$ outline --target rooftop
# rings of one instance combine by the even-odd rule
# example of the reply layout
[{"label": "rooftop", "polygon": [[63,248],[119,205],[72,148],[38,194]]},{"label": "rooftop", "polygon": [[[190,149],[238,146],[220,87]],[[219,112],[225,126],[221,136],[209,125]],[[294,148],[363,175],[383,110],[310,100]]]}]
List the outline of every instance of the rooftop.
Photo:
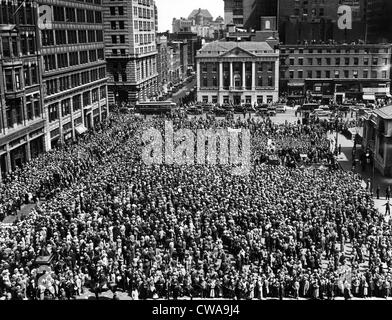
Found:
[{"label": "rooftop", "polygon": [[195,18],[197,14],[199,14],[206,18],[213,19],[213,17],[207,9],[196,9],[192,11],[188,18],[189,19],[193,19]]},{"label": "rooftop", "polygon": [[268,43],[264,42],[245,42],[223,41],[215,41],[205,45],[200,51],[199,49],[198,56],[220,56],[232,51],[237,48],[256,56],[260,56],[267,53],[275,53],[275,52]]},{"label": "rooftop", "polygon": [[392,105],[388,106],[387,106],[374,111],[374,113],[383,119],[388,120],[392,120]]}]

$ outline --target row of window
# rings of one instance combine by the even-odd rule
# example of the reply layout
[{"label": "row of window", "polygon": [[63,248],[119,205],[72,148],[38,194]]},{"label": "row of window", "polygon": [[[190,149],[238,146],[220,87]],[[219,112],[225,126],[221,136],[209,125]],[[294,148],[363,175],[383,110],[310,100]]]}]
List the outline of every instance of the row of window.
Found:
[{"label": "row of window", "polygon": [[155,34],[143,34],[145,35],[139,34],[141,35],[136,34],[135,37],[135,43],[138,44],[143,45],[147,44],[151,44],[151,43],[155,42]]},{"label": "row of window", "polygon": [[[24,5],[19,7],[20,4],[20,2],[17,6],[9,1],[0,1],[0,24],[12,24],[29,25],[33,25],[35,24],[34,20],[34,16],[33,12],[32,3],[24,2]],[[18,6],[18,11],[16,12]]]},{"label": "row of window", "polygon": [[149,19],[155,16],[154,11],[153,9],[144,8],[138,7],[134,7],[134,17],[143,18],[145,19]]},{"label": "row of window", "polygon": [[[208,103],[210,102],[216,104],[218,103],[218,96],[212,96],[210,101],[209,96],[202,96],[202,102],[204,103]],[[252,96],[245,96],[245,103],[247,104],[251,104],[252,102]],[[257,96],[256,99],[258,104],[262,104],[264,100],[264,96]],[[230,97],[228,96],[223,96],[223,103],[226,104],[230,103]],[[266,102],[268,103],[272,103],[273,101],[273,96],[269,95],[266,96]]]},{"label": "row of window", "polygon": [[103,42],[103,30],[42,30],[41,34],[42,36],[42,45],[45,46],[61,45],[72,44],[81,44],[90,43]]},{"label": "row of window", "polygon": [[370,62],[374,65],[379,65],[379,61],[386,67],[389,63],[389,58],[384,58],[380,59],[376,57],[374,57],[371,59],[367,57],[363,57],[361,60],[358,56],[353,58],[347,57],[343,58],[339,57],[333,58],[335,59],[329,58],[306,58],[306,59],[302,58],[290,58],[288,63],[292,66],[296,64],[300,65],[304,65],[304,61],[306,61],[308,65],[320,65],[318,66],[326,65],[330,65],[334,62],[334,65],[340,65],[344,62],[344,65],[359,65],[362,60],[362,65],[369,66]]},{"label": "row of window", "polygon": [[295,48],[287,49],[283,48],[280,50],[282,54],[288,53],[293,54],[299,53],[300,54],[310,54],[317,53],[322,54],[335,53],[339,54],[343,53],[348,54],[357,54],[361,53],[366,54],[374,54],[389,53],[391,49],[387,48],[368,48],[358,49],[360,48],[352,49],[334,49],[330,48],[314,49],[302,49],[304,48],[294,49]]},{"label": "row of window", "polygon": [[66,22],[91,23],[102,24],[102,11],[93,10],[77,9],[71,7],[53,6],[53,18],[55,22]]},{"label": "row of window", "polygon": [[[256,87],[273,87],[274,85],[273,80],[273,76],[269,76],[265,77],[259,75],[256,79]],[[201,80],[201,85],[203,88],[214,87],[218,87],[218,80],[216,76],[211,78],[203,77]],[[252,75],[245,75],[245,86],[246,90],[252,90]],[[233,78],[234,82],[234,86],[238,88],[242,88],[243,84],[243,80],[241,76],[237,75]],[[230,77],[225,75],[223,78],[223,88],[226,89],[230,86]]]},{"label": "row of window", "polygon": [[[7,69],[4,70],[5,84],[5,88],[6,92],[13,92],[22,90],[26,87],[39,84],[38,73],[38,68],[36,64],[33,64],[29,66],[25,65],[23,68]],[[23,74],[24,86],[21,80],[22,74],[23,69]]]},{"label": "row of window", "polygon": [[134,28],[135,30],[144,31],[150,31],[155,30],[154,26],[154,22],[150,21],[141,21],[135,20],[134,23]]},{"label": "row of window", "polygon": [[[24,103],[22,98],[11,99],[7,100],[6,108],[7,128],[11,129],[19,125],[23,125],[24,121],[30,121],[36,118],[41,116],[42,112],[40,101],[40,96],[37,92],[37,94],[25,96],[27,97]],[[27,107],[24,111],[24,104]]]},{"label": "row of window", "polygon": [[29,35],[22,34],[18,40],[18,36],[5,36],[1,38],[1,47],[2,47],[1,51],[4,58],[19,57],[21,53],[23,55],[36,54],[36,41],[35,36],[31,34]]},{"label": "row of window", "polygon": [[[339,70],[332,71],[328,70],[323,71],[319,70],[314,71],[309,69],[306,73],[306,78],[313,78],[315,75],[315,78],[355,78],[359,78],[359,70],[343,70],[342,72]],[[370,75],[371,79],[379,79],[379,72],[373,69],[370,73],[368,70],[362,70],[362,78],[368,79]],[[304,71],[302,70],[295,71],[291,70],[289,73],[289,78],[292,79],[296,78],[303,79],[304,77]],[[381,71],[381,79],[388,79],[388,73],[385,69],[385,71]],[[286,74],[283,72],[281,76],[284,78],[286,77]]]},{"label": "row of window", "polygon": [[90,70],[80,72],[54,79],[46,80],[46,89],[47,95],[51,95],[60,92],[74,88],[102,79],[106,78],[106,70],[106,67],[97,68]]},{"label": "row of window", "polygon": [[97,102],[101,99],[106,98],[106,85],[101,87],[86,91],[81,94],[76,95],[71,98],[64,99],[60,102],[55,103],[48,106],[48,118],[50,123],[57,121],[60,117],[64,117],[74,112],[79,110],[83,107],[86,107],[92,104]]},{"label": "row of window", "polygon": [[65,68],[93,62],[100,60],[104,60],[104,49],[92,49],[94,50],[72,52],[66,53],[46,55],[44,57],[44,70],[49,71],[61,68]]},{"label": "row of window", "polygon": [[[255,68],[256,72],[265,72],[263,71],[271,72],[275,69],[274,68],[275,63],[273,62],[256,62],[255,64]],[[217,73],[218,71],[219,63],[200,63],[200,66],[202,73],[209,73],[207,72]],[[243,70],[243,63],[241,62],[238,63],[234,62],[233,65],[233,72],[242,72]],[[225,73],[229,73],[230,71],[230,63],[223,62],[223,72]],[[245,63],[245,71],[248,72],[252,72],[252,63]]]}]

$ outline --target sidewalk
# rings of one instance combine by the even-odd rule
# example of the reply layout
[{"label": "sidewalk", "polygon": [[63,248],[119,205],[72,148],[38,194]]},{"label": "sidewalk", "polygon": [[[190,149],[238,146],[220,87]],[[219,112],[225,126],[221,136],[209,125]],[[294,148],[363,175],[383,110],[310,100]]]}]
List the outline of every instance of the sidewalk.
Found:
[{"label": "sidewalk", "polygon": [[[388,185],[392,187],[392,178],[382,176],[381,173],[375,170],[374,181],[375,188],[380,185],[380,198],[378,201],[376,198],[376,191],[374,188],[373,192],[375,206],[381,213],[385,214],[385,208],[384,206],[387,201],[385,197],[385,191]],[[338,161],[342,168],[346,171],[351,171],[353,159],[352,152],[354,141],[348,139],[343,135],[339,133],[338,138],[338,144],[340,144],[342,148],[342,153],[338,157]],[[366,188],[366,182],[368,179],[372,180],[372,168],[370,165],[366,165],[364,172],[359,164],[356,167],[355,173],[359,174],[362,178],[363,182],[362,183],[363,188]],[[328,134],[328,138],[335,141],[336,137],[336,133],[332,134]],[[358,160],[358,153],[358,149],[356,157]]]}]

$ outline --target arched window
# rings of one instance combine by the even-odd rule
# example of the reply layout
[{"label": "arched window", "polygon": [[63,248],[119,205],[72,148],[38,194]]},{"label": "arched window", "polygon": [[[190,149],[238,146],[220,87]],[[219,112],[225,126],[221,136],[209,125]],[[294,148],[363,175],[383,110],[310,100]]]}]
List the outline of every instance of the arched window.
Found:
[{"label": "arched window", "polygon": [[266,30],[271,29],[271,22],[268,20],[266,20],[265,23],[265,28]]}]

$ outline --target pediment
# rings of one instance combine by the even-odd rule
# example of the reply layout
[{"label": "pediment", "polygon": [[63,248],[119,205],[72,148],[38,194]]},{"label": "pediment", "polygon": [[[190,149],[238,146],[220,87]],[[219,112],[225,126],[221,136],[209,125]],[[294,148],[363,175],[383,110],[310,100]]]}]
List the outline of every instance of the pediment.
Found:
[{"label": "pediment", "polygon": [[236,47],[225,53],[221,55],[221,57],[244,58],[248,58],[256,56],[250,52],[238,47]]}]

